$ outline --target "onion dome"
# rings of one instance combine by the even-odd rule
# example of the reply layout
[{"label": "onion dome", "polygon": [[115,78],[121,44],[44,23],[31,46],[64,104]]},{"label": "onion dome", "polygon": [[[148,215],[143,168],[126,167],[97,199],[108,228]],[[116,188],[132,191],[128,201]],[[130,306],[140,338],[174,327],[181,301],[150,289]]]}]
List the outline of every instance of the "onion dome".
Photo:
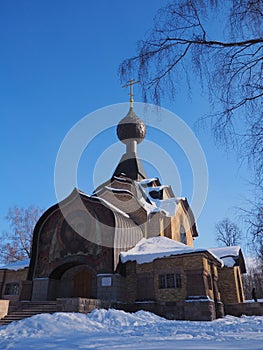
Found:
[{"label": "onion dome", "polygon": [[139,118],[138,118],[134,112],[132,106],[129,110],[128,114],[120,121],[117,127],[117,135],[120,141],[126,144],[130,141],[135,141],[139,143],[145,138],[146,132],[146,127],[143,121]]}]

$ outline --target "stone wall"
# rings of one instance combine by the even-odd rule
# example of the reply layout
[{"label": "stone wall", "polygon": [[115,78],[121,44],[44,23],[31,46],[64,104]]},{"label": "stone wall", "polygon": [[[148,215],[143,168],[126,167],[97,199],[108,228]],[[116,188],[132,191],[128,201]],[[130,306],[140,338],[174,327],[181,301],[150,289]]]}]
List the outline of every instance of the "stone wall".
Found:
[{"label": "stone wall", "polygon": [[90,312],[95,309],[105,308],[105,309],[109,308],[110,304],[109,302],[97,299],[79,298],[58,298],[57,301],[57,311],[62,312],[75,312],[86,313]]},{"label": "stone wall", "polygon": [[103,308],[105,309],[112,308],[129,312],[135,312],[141,310],[152,312],[162,317],[169,319],[185,320],[210,321],[216,319],[214,302],[206,300],[201,300],[188,302],[186,301],[174,303],[164,303],[160,304],[155,302],[138,302],[133,304],[131,303],[122,303],[118,302],[112,303],[104,300],[80,298],[57,298],[57,310],[61,312],[73,312],[88,313],[95,309]]},{"label": "stone wall", "polygon": [[232,315],[238,317],[243,316],[241,315],[254,316],[263,316],[263,302],[248,302],[246,303],[242,303],[228,304],[224,305],[225,310],[225,314]]},{"label": "stone wall", "polygon": [[169,302],[165,303],[145,302],[137,302],[133,304],[122,304],[118,303],[111,305],[112,308],[123,310],[127,312],[135,312],[141,310],[148,311],[154,313],[159,316],[169,319],[174,320],[179,320],[202,321],[211,321],[216,318],[215,305],[214,301],[204,300],[200,300],[196,301],[192,300],[192,301]]}]

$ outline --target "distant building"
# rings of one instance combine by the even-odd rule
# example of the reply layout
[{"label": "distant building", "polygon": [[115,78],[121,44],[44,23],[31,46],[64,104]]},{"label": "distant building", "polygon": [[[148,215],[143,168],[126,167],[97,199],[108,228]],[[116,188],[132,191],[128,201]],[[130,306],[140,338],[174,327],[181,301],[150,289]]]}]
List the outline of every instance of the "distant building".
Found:
[{"label": "distant building", "polygon": [[93,300],[95,307],[102,305],[132,311],[143,309],[148,310],[169,318],[195,320],[211,320],[224,315],[224,304],[244,302],[244,297],[241,276],[245,271],[245,264],[240,247],[232,247],[209,249],[195,249],[192,241],[199,236],[193,213],[186,198],[176,198],[170,186],[161,184],[158,178],[148,179],[136,151],[137,145],[145,138],[146,128],[144,123],[135,115],[132,104],[129,112],[118,124],[117,135],[126,146],[126,150],[110,179],[96,189],[90,196],[75,188],[67,198],[51,207],[41,216],[34,229],[32,257],[28,268],[15,271],[7,267],[0,268],[0,297],[14,302],[19,300],[36,301],[57,300],[61,310],[76,311],[71,307],[76,299],[83,306],[76,310],[86,312],[89,300]]}]

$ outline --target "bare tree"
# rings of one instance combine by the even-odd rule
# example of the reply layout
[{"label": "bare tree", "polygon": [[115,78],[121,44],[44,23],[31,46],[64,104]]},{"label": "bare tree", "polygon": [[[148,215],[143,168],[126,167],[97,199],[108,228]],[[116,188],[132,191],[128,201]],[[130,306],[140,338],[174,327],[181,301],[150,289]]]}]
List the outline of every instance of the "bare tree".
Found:
[{"label": "bare tree", "polygon": [[263,0],[233,0],[229,1],[209,0],[174,0],[158,12],[154,21],[154,27],[146,39],[138,43],[137,55],[124,61],[120,67],[120,74],[123,79],[133,76],[141,81],[145,100],[152,99],[159,104],[163,96],[170,96],[173,100],[185,81],[190,90],[191,82],[199,78],[200,84],[209,95],[213,111],[211,120],[216,137],[225,142],[229,140],[233,146],[233,136],[243,151],[243,155],[254,164],[258,181],[262,183],[263,157],[263,124],[262,119],[263,83]]},{"label": "bare tree", "polygon": [[9,223],[11,231],[9,232],[3,232],[0,243],[0,259],[5,263],[14,262],[25,259],[30,257],[31,253],[31,247],[33,231],[35,225],[43,210],[39,208],[34,206],[30,206],[27,208],[19,208],[16,206],[9,209],[6,217],[5,218]]},{"label": "bare tree", "polygon": [[253,251],[257,256],[261,267],[263,270],[263,201],[261,200],[262,201],[255,202],[250,211],[246,211],[246,220],[248,224],[248,231],[250,235],[251,239],[251,247]]},{"label": "bare tree", "polygon": [[256,259],[254,258],[252,262],[250,261],[247,265],[247,273],[242,276],[243,286],[244,287],[245,299],[249,300],[252,299],[252,289],[255,288],[256,292],[258,298],[263,298],[263,277],[262,266],[260,262]]},{"label": "bare tree", "polygon": [[241,241],[242,234],[240,230],[237,225],[227,218],[225,218],[216,224],[215,228],[216,232],[216,238],[217,242],[221,245],[228,246],[232,246],[239,245]]}]

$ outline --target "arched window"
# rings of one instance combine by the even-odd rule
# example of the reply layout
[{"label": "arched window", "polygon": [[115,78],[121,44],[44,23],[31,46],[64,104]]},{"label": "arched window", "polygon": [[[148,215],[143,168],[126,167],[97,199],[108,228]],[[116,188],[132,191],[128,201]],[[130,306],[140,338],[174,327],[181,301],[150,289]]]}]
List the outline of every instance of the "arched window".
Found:
[{"label": "arched window", "polygon": [[186,233],[185,229],[182,223],[180,226],[180,239],[181,243],[187,244]]}]

